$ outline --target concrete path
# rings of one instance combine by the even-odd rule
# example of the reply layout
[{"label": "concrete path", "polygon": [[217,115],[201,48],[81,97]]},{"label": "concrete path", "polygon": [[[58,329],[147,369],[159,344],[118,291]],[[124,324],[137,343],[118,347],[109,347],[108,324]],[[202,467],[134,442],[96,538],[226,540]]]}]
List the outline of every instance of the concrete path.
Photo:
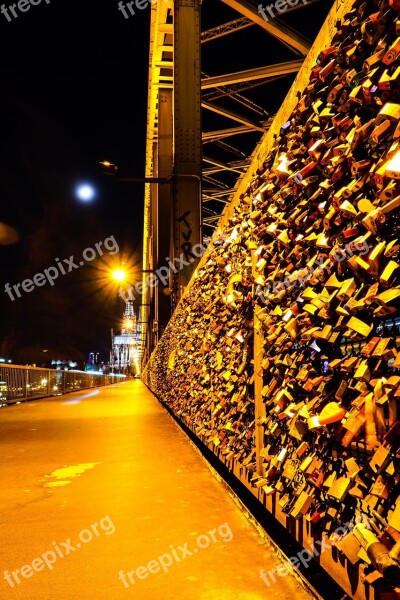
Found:
[{"label": "concrete path", "polygon": [[0,409],[0,595],[1,599],[48,600],[160,600],[262,600],[274,598],[281,600],[307,600],[309,596],[290,574],[267,587],[260,578],[260,570],[274,569],[281,561],[250,525],[223,485],[215,479],[201,456],[140,380]]}]

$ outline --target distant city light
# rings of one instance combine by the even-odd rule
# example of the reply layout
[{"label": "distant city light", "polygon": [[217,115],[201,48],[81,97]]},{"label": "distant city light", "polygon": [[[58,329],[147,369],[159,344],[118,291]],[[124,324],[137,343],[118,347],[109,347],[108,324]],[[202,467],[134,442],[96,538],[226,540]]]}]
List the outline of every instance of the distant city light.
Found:
[{"label": "distant city light", "polygon": [[76,194],[78,199],[84,202],[88,202],[94,199],[95,195],[95,189],[89,184],[80,184],[76,189]]}]

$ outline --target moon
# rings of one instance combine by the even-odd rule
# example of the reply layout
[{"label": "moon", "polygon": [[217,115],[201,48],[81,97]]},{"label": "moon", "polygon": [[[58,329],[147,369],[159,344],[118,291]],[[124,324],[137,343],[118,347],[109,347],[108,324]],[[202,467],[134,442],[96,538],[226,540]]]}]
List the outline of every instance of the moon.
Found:
[{"label": "moon", "polygon": [[78,199],[84,202],[89,202],[94,199],[96,194],[95,190],[93,186],[87,183],[83,183],[83,184],[78,185],[76,189],[76,195]]}]

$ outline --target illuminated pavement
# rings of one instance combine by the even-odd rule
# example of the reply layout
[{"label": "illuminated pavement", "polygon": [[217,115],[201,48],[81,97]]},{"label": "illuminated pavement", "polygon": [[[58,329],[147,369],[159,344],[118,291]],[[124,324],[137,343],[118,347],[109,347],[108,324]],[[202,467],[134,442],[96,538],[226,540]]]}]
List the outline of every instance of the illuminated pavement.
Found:
[{"label": "illuminated pavement", "polygon": [[[0,522],[1,526],[0,555],[0,598],[4,599],[67,600],[103,600],[134,598],[140,600],[263,600],[271,598],[305,600],[309,597],[291,576],[277,577],[277,581],[267,588],[259,576],[260,569],[274,569],[281,561],[259,537],[221,483],[214,478],[203,459],[140,380],[123,384],[5,408],[0,411]],[[4,571],[15,572],[18,568],[25,575],[8,576],[13,588],[4,577]],[[164,570],[157,559],[163,556]]]}]

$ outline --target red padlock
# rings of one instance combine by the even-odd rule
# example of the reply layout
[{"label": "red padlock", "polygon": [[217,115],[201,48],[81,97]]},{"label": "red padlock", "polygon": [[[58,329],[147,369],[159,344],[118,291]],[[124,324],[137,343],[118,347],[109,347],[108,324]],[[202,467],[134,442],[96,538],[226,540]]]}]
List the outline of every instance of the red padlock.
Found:
[{"label": "red padlock", "polygon": [[312,513],[310,517],[310,521],[314,524],[316,524],[322,519],[323,513],[318,510],[316,510],[316,511]]}]

